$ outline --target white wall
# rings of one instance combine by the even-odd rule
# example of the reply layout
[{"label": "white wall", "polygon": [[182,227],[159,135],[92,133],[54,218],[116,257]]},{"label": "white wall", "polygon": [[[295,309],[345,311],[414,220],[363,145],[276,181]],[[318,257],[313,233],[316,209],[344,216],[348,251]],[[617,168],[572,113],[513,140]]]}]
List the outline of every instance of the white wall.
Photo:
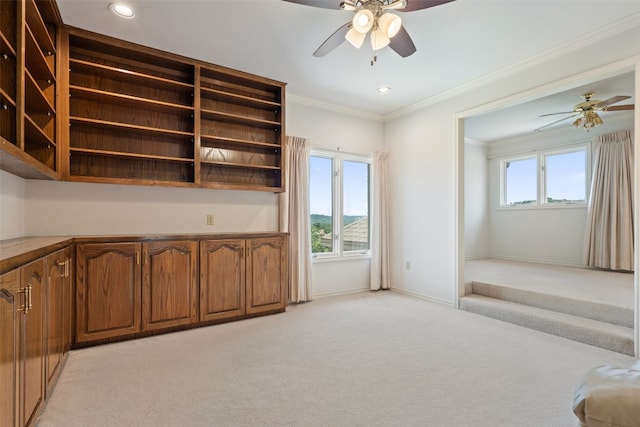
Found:
[{"label": "white wall", "polygon": [[[299,136],[309,139],[313,148],[329,149],[369,156],[375,151],[383,149],[384,135],[384,127],[382,122],[377,120],[358,117],[348,112],[338,112],[290,101],[287,104],[287,134],[294,136]],[[369,258],[346,259],[332,261],[325,259],[318,261],[312,259],[312,297],[314,298],[369,289]]]},{"label": "white wall", "polygon": [[[631,40],[640,40],[640,28],[633,28],[604,40],[560,53],[556,52],[544,62],[539,58],[510,69],[498,77],[458,95],[438,102],[433,101],[405,111],[405,115],[397,115],[385,125],[385,142],[390,154],[392,236],[391,259],[391,285],[398,290],[454,304],[459,281],[458,274],[457,229],[458,217],[456,192],[458,180],[464,180],[464,171],[457,171],[458,128],[456,118],[470,115],[484,105],[522,101],[536,93],[540,96],[547,94],[554,88],[560,90],[563,84],[576,86],[614,74],[610,64],[620,61],[617,72],[628,71],[639,63],[640,44],[627,42]],[[406,268],[406,261],[411,261],[411,270]]]},{"label": "white wall", "polygon": [[465,228],[464,232],[465,244],[465,259],[484,258],[488,257],[490,253],[489,222],[489,187],[488,172],[487,145],[482,143],[466,142],[464,153],[464,183],[465,193],[464,210]]},{"label": "white wall", "polygon": [[0,170],[0,240],[6,240],[25,236],[25,180],[7,172]]},{"label": "white wall", "polygon": [[508,209],[500,208],[500,159],[514,155],[534,152],[543,149],[583,144],[591,145],[591,139],[599,135],[626,129],[633,129],[633,114],[623,114],[588,132],[567,127],[559,130],[539,133],[529,136],[501,141],[489,145],[489,181],[490,257],[577,266],[582,266],[583,242],[587,211],[586,206],[581,206],[550,208],[536,208]]}]

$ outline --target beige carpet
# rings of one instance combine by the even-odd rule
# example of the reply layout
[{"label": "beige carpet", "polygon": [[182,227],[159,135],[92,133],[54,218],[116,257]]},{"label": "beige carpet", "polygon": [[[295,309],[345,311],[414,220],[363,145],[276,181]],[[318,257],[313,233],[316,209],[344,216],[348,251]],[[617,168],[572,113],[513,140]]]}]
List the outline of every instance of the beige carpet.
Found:
[{"label": "beige carpet", "polygon": [[630,365],[634,358],[389,291],[328,298],[288,308],[287,313],[115,344],[73,351],[39,423],[40,427],[61,426],[389,426],[559,427],[578,426],[571,409],[574,390],[585,370],[605,363]]}]

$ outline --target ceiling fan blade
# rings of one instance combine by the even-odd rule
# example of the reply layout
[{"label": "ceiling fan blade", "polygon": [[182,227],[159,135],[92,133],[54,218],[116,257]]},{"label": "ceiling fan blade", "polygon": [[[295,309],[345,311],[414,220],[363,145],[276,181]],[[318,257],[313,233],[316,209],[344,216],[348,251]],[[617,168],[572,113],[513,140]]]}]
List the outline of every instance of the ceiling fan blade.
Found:
[{"label": "ceiling fan blade", "polygon": [[312,55],[316,57],[321,57],[326,55],[336,48],[345,41],[345,37],[347,33],[351,27],[352,23],[349,21],[337,30],[319,46],[317,50]]},{"label": "ceiling fan blade", "polygon": [[626,99],[630,99],[630,96],[615,96],[594,105],[593,108],[600,108],[608,106]]},{"label": "ceiling fan blade", "polygon": [[391,40],[388,46],[402,57],[407,57],[411,55],[416,52],[416,48],[411,38],[402,25],[399,31]]},{"label": "ceiling fan blade", "polygon": [[396,10],[399,12],[409,12],[433,7],[454,1],[455,0],[407,0],[407,5],[405,8]]},{"label": "ceiling fan blade", "polygon": [[619,111],[630,110],[634,110],[635,105],[633,104],[628,104],[626,105],[612,106],[604,108],[603,111]]},{"label": "ceiling fan blade", "polygon": [[341,4],[344,3],[344,0],[281,0],[288,2],[303,5],[331,9],[336,9],[341,10]]},{"label": "ceiling fan blade", "polygon": [[537,132],[545,128],[555,124],[563,121],[580,115],[580,113],[578,113],[563,118],[547,124],[536,129],[533,131]]},{"label": "ceiling fan blade", "polygon": [[576,112],[574,111],[569,111],[565,112],[560,112],[544,114],[537,117],[543,117],[555,115],[564,114],[571,114]]}]

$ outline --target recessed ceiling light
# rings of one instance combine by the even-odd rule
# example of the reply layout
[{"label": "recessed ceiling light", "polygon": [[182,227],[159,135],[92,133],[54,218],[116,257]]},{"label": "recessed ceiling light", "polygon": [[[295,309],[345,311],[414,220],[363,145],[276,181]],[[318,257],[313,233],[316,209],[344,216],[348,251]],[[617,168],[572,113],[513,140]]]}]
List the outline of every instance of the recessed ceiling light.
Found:
[{"label": "recessed ceiling light", "polygon": [[135,14],[132,8],[124,4],[120,3],[110,3],[109,6],[110,11],[118,16],[125,18],[132,18],[136,15]]},{"label": "recessed ceiling light", "polygon": [[391,90],[391,88],[387,86],[383,86],[376,89],[379,94],[385,94],[390,92]]}]

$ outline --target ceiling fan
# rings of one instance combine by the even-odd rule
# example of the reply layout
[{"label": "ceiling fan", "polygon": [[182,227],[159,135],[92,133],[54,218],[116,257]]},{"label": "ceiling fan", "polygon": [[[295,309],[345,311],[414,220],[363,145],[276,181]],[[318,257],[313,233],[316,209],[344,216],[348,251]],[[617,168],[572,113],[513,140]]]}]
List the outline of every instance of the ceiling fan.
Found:
[{"label": "ceiling fan", "polygon": [[562,114],[571,114],[571,115],[555,121],[538,128],[534,131],[539,131],[542,129],[565,120],[578,117],[571,125],[577,128],[581,127],[587,130],[604,123],[597,112],[613,111],[634,110],[634,104],[620,105],[615,106],[614,104],[630,98],[630,96],[614,96],[603,101],[599,100],[592,100],[594,93],[586,93],[581,95],[584,101],[578,104],[570,111],[545,114],[538,117],[543,117]]},{"label": "ceiling fan", "polygon": [[388,46],[401,56],[406,57],[411,55],[417,50],[411,38],[402,25],[400,17],[388,11],[409,12],[429,8],[450,2],[455,0],[282,0],[288,2],[323,8],[347,10],[355,12],[353,19],[342,26],[323,42],[312,56],[321,57],[326,55],[347,40],[356,48],[360,48],[364,42],[366,35],[370,33],[371,46],[374,51]]}]

